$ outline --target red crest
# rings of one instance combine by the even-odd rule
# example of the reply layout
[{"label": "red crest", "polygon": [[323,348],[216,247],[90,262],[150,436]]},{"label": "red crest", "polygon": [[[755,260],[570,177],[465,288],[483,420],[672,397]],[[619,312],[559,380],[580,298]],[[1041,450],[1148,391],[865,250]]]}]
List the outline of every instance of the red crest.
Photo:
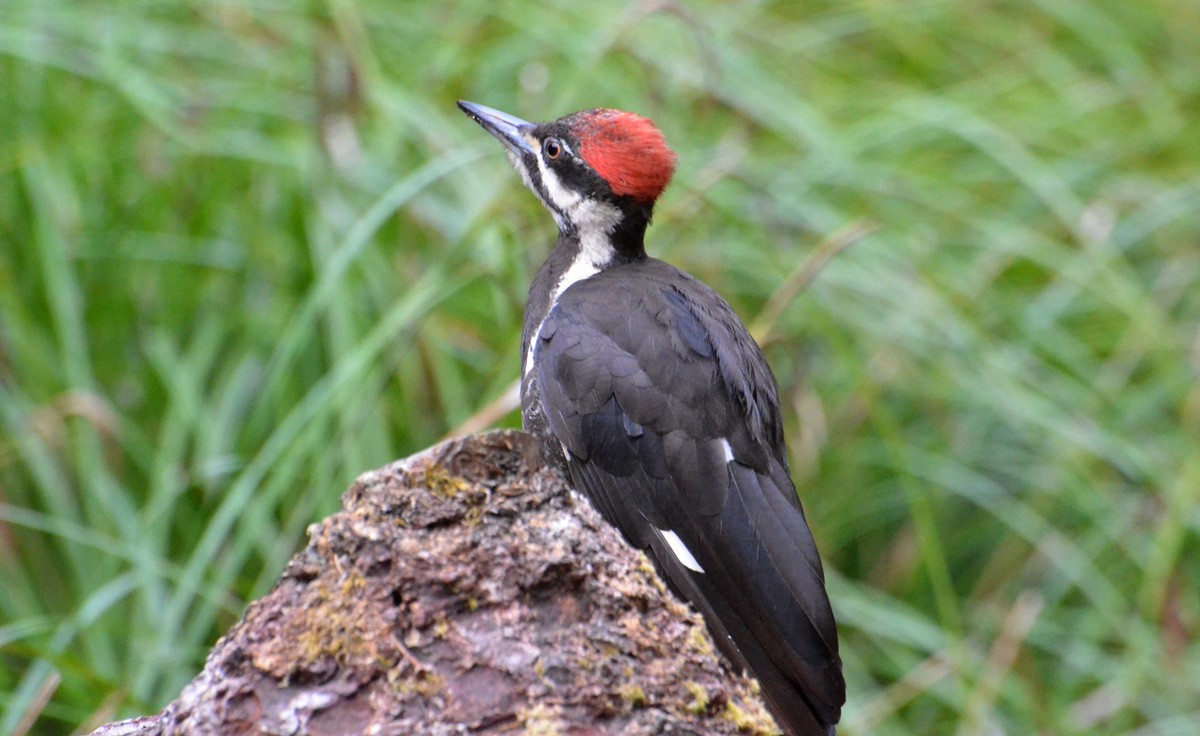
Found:
[{"label": "red crest", "polygon": [[630,197],[645,204],[653,204],[670,181],[676,165],[676,154],[668,147],[662,134],[652,121],[636,114],[610,109],[591,109],[572,115],[571,129],[579,141],[579,154],[609,185],[615,194]]}]

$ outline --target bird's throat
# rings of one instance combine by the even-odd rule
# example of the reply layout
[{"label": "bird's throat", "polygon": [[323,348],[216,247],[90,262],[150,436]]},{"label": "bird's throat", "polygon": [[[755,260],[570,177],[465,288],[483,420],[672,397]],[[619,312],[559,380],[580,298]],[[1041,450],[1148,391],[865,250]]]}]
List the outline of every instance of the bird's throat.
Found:
[{"label": "bird's throat", "polygon": [[572,221],[567,227],[562,228],[553,250],[533,280],[526,305],[522,373],[526,373],[531,366],[541,324],[563,294],[572,286],[613,266],[646,258],[643,239],[649,217],[622,210],[610,203],[592,200],[574,209]]}]

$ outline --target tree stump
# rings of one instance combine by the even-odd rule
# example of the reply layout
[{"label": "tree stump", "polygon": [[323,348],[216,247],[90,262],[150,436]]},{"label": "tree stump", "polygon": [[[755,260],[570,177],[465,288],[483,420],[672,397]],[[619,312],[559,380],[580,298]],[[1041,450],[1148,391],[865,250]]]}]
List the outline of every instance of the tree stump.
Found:
[{"label": "tree stump", "polygon": [[244,616],[213,648],[200,675],[160,714],[102,726],[95,736],[178,734],[270,734],[438,736],[445,734],[767,734],[776,732],[752,681],[739,675],[717,654],[702,620],[668,591],[645,557],[633,549],[583,500],[573,494],[557,471],[541,464],[535,439],[518,431],[498,431],[453,440],[359,477],[343,497],[343,510],[310,528],[309,546],[290,561],[271,593],[250,605]]}]

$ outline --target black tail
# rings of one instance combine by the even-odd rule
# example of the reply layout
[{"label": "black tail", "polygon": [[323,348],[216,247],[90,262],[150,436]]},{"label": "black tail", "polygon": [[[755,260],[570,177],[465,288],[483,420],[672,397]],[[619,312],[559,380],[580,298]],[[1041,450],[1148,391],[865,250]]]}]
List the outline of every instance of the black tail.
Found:
[{"label": "black tail", "polygon": [[[701,576],[692,576],[682,569],[675,571],[669,568],[679,565],[665,549],[666,554],[654,555],[662,561],[669,581],[679,595],[690,601],[700,609],[719,648],[728,659],[756,677],[767,705],[777,722],[788,736],[835,736],[835,725],[825,722],[817,715],[818,709],[806,700],[801,686],[787,677],[759,643],[757,638],[719,592]],[[829,673],[840,681],[840,670]]]},{"label": "black tail", "polygon": [[832,736],[845,698],[845,686],[837,653],[835,624],[825,595],[821,565],[799,506],[784,495],[792,487],[783,466],[772,467],[773,472],[761,473],[731,462],[731,487],[723,512],[700,522],[707,527],[695,537],[708,543],[695,545],[705,572],[686,569],[662,538],[651,540],[649,552],[677,592],[700,610],[724,655],[756,677],[772,714],[788,736]]}]

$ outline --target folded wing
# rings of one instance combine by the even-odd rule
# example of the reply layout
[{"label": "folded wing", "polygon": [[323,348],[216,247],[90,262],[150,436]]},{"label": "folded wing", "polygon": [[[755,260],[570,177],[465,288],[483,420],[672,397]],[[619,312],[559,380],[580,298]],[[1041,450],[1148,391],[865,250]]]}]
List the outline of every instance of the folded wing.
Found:
[{"label": "folded wing", "polygon": [[[702,611],[726,655],[754,673],[781,723],[793,734],[831,734],[845,697],[834,620],[825,591],[820,560],[790,479],[784,452],[775,384],[761,352],[723,301],[700,298],[710,289],[657,260],[654,265],[620,273],[620,266],[574,285],[563,294],[539,330],[536,367],[542,405],[551,432],[562,444],[574,483],[633,545],[646,550],[674,588]],[[703,312],[699,303],[721,305],[718,312]]]}]

